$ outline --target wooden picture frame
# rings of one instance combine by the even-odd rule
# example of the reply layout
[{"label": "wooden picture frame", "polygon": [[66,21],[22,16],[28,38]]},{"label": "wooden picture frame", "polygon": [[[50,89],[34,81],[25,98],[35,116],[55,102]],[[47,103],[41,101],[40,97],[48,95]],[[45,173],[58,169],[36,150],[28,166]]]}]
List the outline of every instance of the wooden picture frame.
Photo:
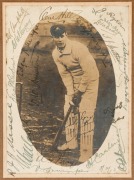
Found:
[{"label": "wooden picture frame", "polygon": [[[0,79],[3,85],[1,88],[1,108],[0,112],[3,124],[1,120],[1,129],[0,133],[1,137],[0,145],[2,154],[0,155],[1,163],[1,179],[8,178],[20,178],[25,179],[34,178],[38,179],[43,178],[51,178],[55,179],[64,178],[71,179],[75,178],[80,179],[102,179],[104,178],[109,179],[113,178],[122,179],[133,179],[133,150],[132,152],[133,145],[132,141],[133,131],[132,129],[133,125],[132,116],[133,112],[132,105],[132,82],[133,77],[132,70],[133,65],[132,56],[132,19],[133,11],[132,2],[119,1],[109,2],[85,2],[60,2],[18,1],[6,2],[2,1],[1,4],[2,15],[1,13],[1,30],[3,51],[1,53],[1,72],[4,72]],[[93,155],[83,163],[73,164],[70,158],[79,159],[75,154],[79,151],[71,151],[71,156],[69,151],[63,151],[62,153],[58,151],[50,153],[49,150],[44,150],[50,142],[52,138],[43,140],[41,136],[45,136],[44,131],[50,136],[52,127],[58,128],[52,123],[49,131],[45,131],[45,125],[49,130],[48,124],[44,124],[43,118],[44,112],[48,114],[48,122],[53,117],[58,119],[58,127],[61,123],[61,118],[64,114],[59,109],[64,106],[64,95],[60,98],[55,99],[65,91],[61,82],[60,76],[57,73],[56,67],[52,60],[53,40],[50,33],[50,27],[57,22],[64,24],[67,30],[68,36],[71,40],[77,40],[87,46],[96,61],[100,76],[100,87],[99,91],[95,117],[96,128]],[[57,78],[58,84],[56,88],[52,87],[51,82],[55,85],[55,80],[49,78],[47,82],[43,82],[43,76],[48,75],[52,70],[52,75]],[[33,73],[36,69],[35,64],[40,72],[40,80],[43,88],[39,96],[38,93],[39,88],[37,79],[37,72]],[[34,108],[27,111],[28,106],[33,107],[36,103],[39,104],[39,109]],[[35,82],[37,91],[33,91],[33,85],[28,81],[31,77],[31,82]],[[57,104],[60,100],[59,108],[52,110],[52,104]],[[51,62],[49,65],[44,63],[48,57]],[[47,94],[41,94],[47,86],[48,87]],[[60,138],[62,142],[65,138],[65,131]],[[108,69],[106,75],[101,65]],[[95,35],[100,38],[99,42],[94,39]],[[102,116],[101,124],[98,122],[99,116]],[[29,93],[32,94],[29,102]],[[45,23],[48,25],[42,26],[41,24]],[[112,97],[110,102],[107,98]],[[31,131],[29,126],[34,127]],[[25,98],[27,104],[23,103]],[[48,108],[45,112],[44,106]],[[36,58],[36,62],[31,60]],[[30,110],[34,112],[30,115]],[[39,140],[43,143],[35,142]],[[98,47],[98,42],[101,43]],[[29,63],[33,64],[30,67]],[[43,34],[45,31],[45,38]],[[44,54],[47,58],[45,60]],[[45,68],[46,75],[43,68]],[[104,59],[107,53],[106,59]]]}]

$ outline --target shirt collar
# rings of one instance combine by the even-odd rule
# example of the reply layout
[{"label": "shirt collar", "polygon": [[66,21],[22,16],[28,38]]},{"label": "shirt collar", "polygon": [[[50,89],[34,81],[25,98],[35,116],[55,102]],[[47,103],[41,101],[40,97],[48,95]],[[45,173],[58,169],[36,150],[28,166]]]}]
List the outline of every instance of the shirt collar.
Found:
[{"label": "shirt collar", "polygon": [[59,52],[58,47],[57,50],[59,56],[65,55],[67,55],[71,54],[71,41],[68,39],[67,39],[65,48],[64,49],[62,53]]}]

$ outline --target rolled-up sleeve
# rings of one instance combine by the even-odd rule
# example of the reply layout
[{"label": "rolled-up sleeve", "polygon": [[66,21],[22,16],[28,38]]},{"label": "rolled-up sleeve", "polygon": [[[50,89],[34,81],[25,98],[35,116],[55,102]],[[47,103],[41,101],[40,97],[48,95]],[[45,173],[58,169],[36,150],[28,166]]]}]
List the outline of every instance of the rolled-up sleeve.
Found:
[{"label": "rolled-up sleeve", "polygon": [[70,95],[74,94],[73,79],[71,74],[70,73],[63,64],[59,61],[58,60],[56,56],[55,57],[54,52],[52,55],[55,63],[58,69],[59,73],[66,88],[68,96],[69,95]]}]

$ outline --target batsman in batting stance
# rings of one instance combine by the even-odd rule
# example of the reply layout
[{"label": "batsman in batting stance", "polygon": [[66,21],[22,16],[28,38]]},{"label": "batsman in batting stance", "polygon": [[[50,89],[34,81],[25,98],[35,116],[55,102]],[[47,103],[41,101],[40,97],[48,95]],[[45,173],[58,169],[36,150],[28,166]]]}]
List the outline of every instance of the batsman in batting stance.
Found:
[{"label": "batsman in batting stance", "polygon": [[[95,112],[98,93],[99,73],[94,59],[86,46],[79,42],[70,40],[67,35],[66,28],[62,25],[59,24],[51,26],[50,30],[51,35],[56,46],[52,54],[54,61],[57,66],[59,73],[66,88],[67,93],[65,96],[64,114],[66,114],[70,104],[78,107],[80,115],[80,153],[79,162],[84,162],[90,158],[93,154],[93,146],[94,124],[94,114]],[[66,142],[60,146],[57,147],[57,149],[62,151],[68,149],[74,149],[78,147],[78,121],[75,120],[70,116],[67,121],[65,126],[66,138]]]}]

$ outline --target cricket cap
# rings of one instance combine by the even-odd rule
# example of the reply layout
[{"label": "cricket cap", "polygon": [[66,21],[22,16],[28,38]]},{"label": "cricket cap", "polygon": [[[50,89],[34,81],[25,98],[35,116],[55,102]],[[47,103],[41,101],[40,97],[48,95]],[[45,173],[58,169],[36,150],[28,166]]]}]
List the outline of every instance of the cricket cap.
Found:
[{"label": "cricket cap", "polygon": [[64,26],[62,25],[53,25],[50,29],[50,31],[51,35],[55,37],[60,37],[64,32],[65,34],[66,30]]}]

